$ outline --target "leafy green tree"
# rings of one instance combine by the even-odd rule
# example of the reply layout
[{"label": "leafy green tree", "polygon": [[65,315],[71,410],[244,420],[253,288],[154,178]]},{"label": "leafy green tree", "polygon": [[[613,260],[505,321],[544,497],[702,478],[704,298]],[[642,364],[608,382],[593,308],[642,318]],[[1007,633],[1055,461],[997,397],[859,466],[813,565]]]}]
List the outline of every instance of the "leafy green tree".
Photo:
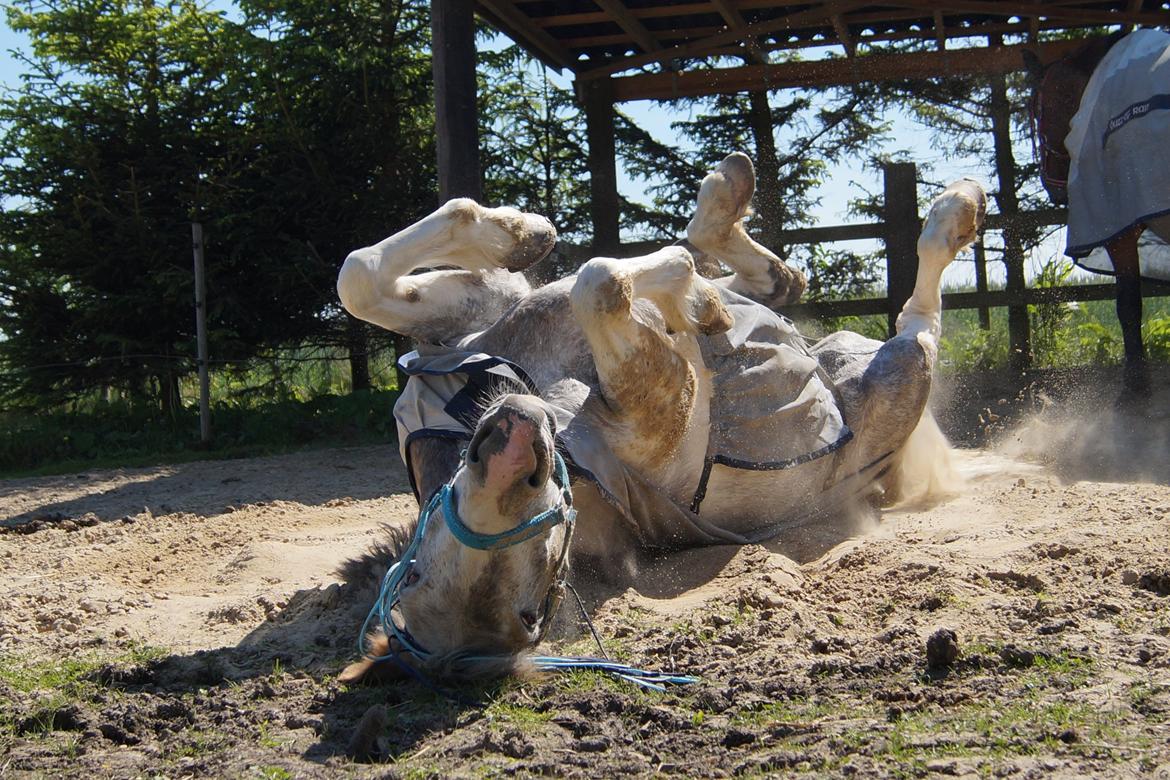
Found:
[{"label": "leafy green tree", "polygon": [[242,24],[180,0],[158,4],[150,0],[31,0],[9,12],[10,25],[28,33],[34,45],[22,87],[1,102],[0,185],[7,200],[0,224],[0,358],[2,389],[9,402],[56,402],[96,387],[114,386],[173,409],[179,378],[194,368],[190,220],[203,221],[208,237],[207,276],[212,362],[240,361],[305,341],[348,348],[354,387],[369,385],[367,326],[341,313],[334,289],[337,268],[349,250],[373,242],[434,208],[435,179],[427,12],[422,2],[244,2]]}]

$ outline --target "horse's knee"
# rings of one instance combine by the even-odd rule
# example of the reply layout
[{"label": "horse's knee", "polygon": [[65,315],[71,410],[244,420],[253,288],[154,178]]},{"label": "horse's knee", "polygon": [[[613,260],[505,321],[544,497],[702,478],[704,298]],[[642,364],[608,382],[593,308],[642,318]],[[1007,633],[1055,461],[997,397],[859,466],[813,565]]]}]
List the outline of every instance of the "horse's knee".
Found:
[{"label": "horse's knee", "polygon": [[375,275],[371,267],[367,248],[349,253],[338,275],[336,287],[339,298],[344,308],[355,317],[365,320],[370,320],[372,309],[376,306],[378,294]]},{"label": "horse's knee", "polygon": [[610,258],[595,258],[586,262],[580,269],[570,294],[570,302],[575,315],[581,323],[610,316],[628,314],[633,300],[633,283],[629,273],[621,268],[619,262]]},{"label": "horse's knee", "polygon": [[932,376],[933,355],[931,350],[917,338],[895,338],[884,344],[864,372],[862,379],[863,394],[868,405],[876,405],[885,410],[891,409],[904,410],[916,420],[920,416],[929,395]]}]

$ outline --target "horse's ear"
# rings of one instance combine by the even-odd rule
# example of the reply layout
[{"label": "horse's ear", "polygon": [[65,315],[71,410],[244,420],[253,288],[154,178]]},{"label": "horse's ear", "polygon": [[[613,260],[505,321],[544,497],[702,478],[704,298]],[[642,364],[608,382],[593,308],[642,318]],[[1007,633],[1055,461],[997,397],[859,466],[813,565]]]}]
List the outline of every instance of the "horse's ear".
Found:
[{"label": "horse's ear", "polygon": [[1045,69],[1044,65],[1036,52],[1030,49],[1024,48],[1021,53],[1025,70],[1028,76],[1029,81],[1033,87],[1037,87],[1042,79]]},{"label": "horse's ear", "polygon": [[396,663],[389,661],[375,661],[374,658],[388,655],[392,645],[387,636],[379,631],[370,635],[367,640],[367,655],[360,660],[347,666],[338,676],[338,682],[345,684],[355,684],[359,682],[370,684],[401,679],[406,676],[406,672]]}]

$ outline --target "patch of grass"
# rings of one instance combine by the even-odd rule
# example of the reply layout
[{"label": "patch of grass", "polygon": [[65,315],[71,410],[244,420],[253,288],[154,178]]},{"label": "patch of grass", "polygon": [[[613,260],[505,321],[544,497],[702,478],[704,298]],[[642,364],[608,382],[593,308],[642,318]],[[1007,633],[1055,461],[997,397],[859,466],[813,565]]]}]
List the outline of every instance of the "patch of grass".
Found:
[{"label": "patch of grass", "polygon": [[259,722],[258,727],[257,745],[271,749],[278,749],[282,747],[283,743],[272,735],[271,730],[271,725],[269,721],[265,720]]},{"label": "patch of grass", "polygon": [[554,678],[556,687],[559,691],[567,693],[581,693],[599,690],[606,690],[635,697],[643,694],[642,689],[601,671],[584,669],[574,669],[557,672]]},{"label": "patch of grass", "polygon": [[732,725],[760,727],[780,723],[808,723],[827,718],[852,718],[863,717],[873,712],[871,707],[854,702],[840,702],[822,699],[792,699],[762,703],[749,709],[738,710],[731,718]]},{"label": "patch of grass", "polygon": [[169,754],[171,758],[196,758],[209,755],[221,747],[221,740],[216,739],[206,732],[191,730],[187,730],[182,736],[184,741],[176,748],[171,749]]},{"label": "patch of grass", "polygon": [[269,765],[257,767],[257,777],[267,780],[293,780],[294,774],[289,770],[279,766]]},{"label": "patch of grass", "polygon": [[1036,657],[1031,667],[1022,676],[1025,686],[1040,687],[1048,686],[1073,689],[1083,687],[1091,681],[1093,668],[1091,661],[1062,651],[1056,655]]},{"label": "patch of grass", "polygon": [[0,411],[0,477],[58,474],[97,468],[140,466],[205,459],[249,457],[290,451],[309,446],[368,444],[393,441],[396,431],[389,411],[397,397],[397,390],[372,390],[339,395],[321,395],[308,400],[291,398],[252,405],[228,401],[214,404],[212,412],[213,441],[209,447],[200,443],[197,407],[182,408],[173,418],[162,418],[156,409],[137,407],[121,402],[74,404],[72,408],[47,411]]},{"label": "patch of grass", "polygon": [[497,700],[488,706],[484,712],[484,716],[495,722],[517,727],[523,730],[539,728],[551,721],[552,714],[547,712],[540,712],[528,706]]},{"label": "patch of grass", "polygon": [[[95,653],[35,661],[11,655],[0,657],[0,684],[17,694],[36,699],[30,712],[19,713],[20,718],[29,718],[37,727],[33,729],[43,733],[51,730],[56,714],[71,702],[92,700],[101,692],[109,689],[100,672],[108,667],[137,666],[153,662],[169,654],[164,650],[146,645],[133,646],[124,654],[113,657],[104,657]],[[17,702],[5,697],[0,699],[0,734],[14,732],[18,715]]]},{"label": "patch of grass", "polygon": [[[893,725],[882,746],[886,755],[900,763],[925,761],[937,758],[983,757],[995,759],[1075,750],[1080,742],[1097,743],[1115,741],[1119,736],[1115,714],[1089,705],[1056,700],[1025,699],[1009,701],[972,701],[951,709],[932,708],[900,718]],[[1060,738],[1070,734],[1068,744]]]},{"label": "patch of grass", "polygon": [[66,695],[76,696],[99,686],[96,677],[99,670],[109,666],[115,667],[145,665],[166,657],[169,653],[165,649],[144,645],[133,645],[123,654],[111,657],[93,653],[42,660],[32,661],[15,656],[0,656],[0,681],[22,693],[31,693],[37,691],[58,691]]}]

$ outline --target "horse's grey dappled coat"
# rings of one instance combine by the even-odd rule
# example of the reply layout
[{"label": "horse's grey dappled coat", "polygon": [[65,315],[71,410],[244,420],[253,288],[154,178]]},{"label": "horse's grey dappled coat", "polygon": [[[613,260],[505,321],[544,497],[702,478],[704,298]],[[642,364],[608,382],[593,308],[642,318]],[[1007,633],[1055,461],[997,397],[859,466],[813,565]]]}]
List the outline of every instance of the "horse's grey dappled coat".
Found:
[{"label": "horse's grey dappled coat", "polygon": [[[353,315],[447,349],[426,349],[406,366],[414,375],[396,409],[404,452],[421,499],[438,490],[443,518],[416,534],[411,558],[390,585],[408,647],[425,648],[427,658],[510,658],[537,643],[555,610],[554,592],[569,555],[595,564],[601,576],[628,574],[636,549],[753,542],[837,513],[857,499],[892,495],[904,446],[921,426],[941,331],[941,275],[956,253],[976,238],[987,200],[980,186],[958,181],[936,198],[919,239],[919,265],[914,290],[897,321],[897,335],[885,344],[842,331],[808,345],[789,321],[771,311],[804,291],[804,277],[747,235],[743,223],[754,188],[754,171],[746,155],[731,154],[703,180],[685,244],[633,258],[592,258],[575,275],[531,290],[520,271],[548,255],[556,230],[544,217],[458,199],[382,241],[350,253],[337,280],[340,299]],[[487,548],[466,543],[460,525],[493,539],[565,511],[571,503],[578,522],[556,524],[520,544]],[[716,258],[734,271],[714,281],[696,275],[694,253]],[[574,463],[573,495],[553,475],[557,449]],[[368,657],[347,670],[345,679],[358,679],[374,662]],[[370,645],[396,654],[387,635]]]}]

